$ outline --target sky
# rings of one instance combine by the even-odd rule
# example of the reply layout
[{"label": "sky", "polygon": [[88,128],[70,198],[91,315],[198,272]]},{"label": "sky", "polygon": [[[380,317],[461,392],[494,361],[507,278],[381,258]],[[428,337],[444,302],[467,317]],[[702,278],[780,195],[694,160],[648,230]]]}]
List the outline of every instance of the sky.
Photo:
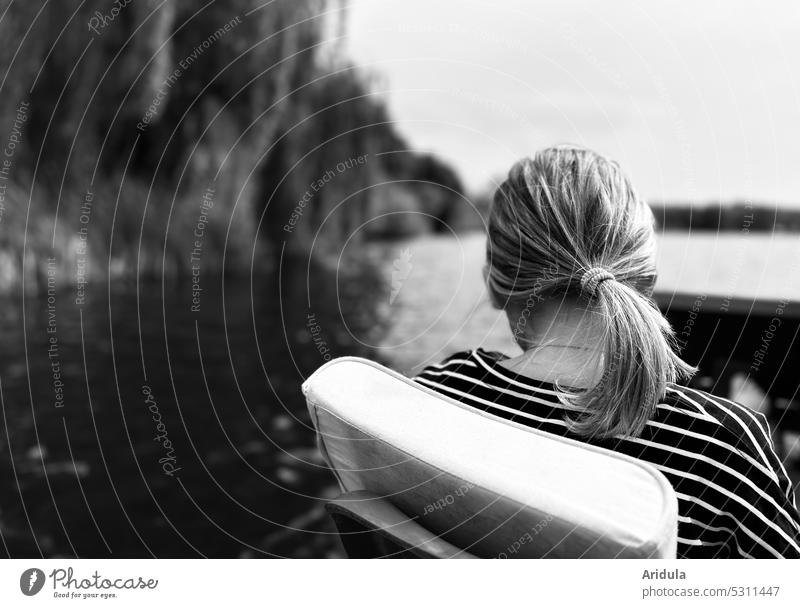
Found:
[{"label": "sky", "polygon": [[695,202],[740,200],[800,208],[800,3],[741,1],[648,2],[629,0],[605,0],[598,2],[515,0],[356,0],[349,5],[347,52],[373,77],[401,131],[414,149],[434,152],[453,165],[473,192],[504,176],[513,161],[550,145],[567,142],[587,146],[620,162],[642,196],[653,201]]}]

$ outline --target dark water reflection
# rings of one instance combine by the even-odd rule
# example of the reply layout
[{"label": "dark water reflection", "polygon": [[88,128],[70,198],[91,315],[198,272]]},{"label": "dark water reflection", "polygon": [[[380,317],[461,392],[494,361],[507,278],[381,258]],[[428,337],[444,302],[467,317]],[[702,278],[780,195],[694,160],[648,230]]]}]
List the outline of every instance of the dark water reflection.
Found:
[{"label": "dark water reflection", "polygon": [[[84,306],[76,306],[73,292],[60,289],[55,298],[55,334],[49,333],[47,297],[22,301],[9,299],[3,303],[2,400],[0,527],[4,551],[12,556],[163,557],[266,555],[309,556],[336,555],[338,550],[319,500],[335,492],[332,478],[319,462],[299,383],[323,362],[324,346],[333,355],[374,355],[366,344],[375,343],[384,327],[374,304],[388,289],[375,264],[348,265],[347,273],[296,262],[282,265],[282,271],[253,280],[203,279],[200,312],[191,311],[191,281],[124,287],[93,285]],[[63,407],[56,407],[54,371],[63,382]],[[57,357],[51,357],[50,337],[57,337]],[[313,314],[314,334],[309,330],[309,314]]]}]

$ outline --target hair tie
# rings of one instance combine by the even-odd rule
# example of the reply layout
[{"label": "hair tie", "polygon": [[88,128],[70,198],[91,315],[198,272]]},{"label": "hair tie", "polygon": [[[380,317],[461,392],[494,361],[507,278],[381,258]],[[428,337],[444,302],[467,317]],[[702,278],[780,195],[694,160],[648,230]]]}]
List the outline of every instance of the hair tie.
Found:
[{"label": "hair tie", "polygon": [[581,289],[586,292],[591,296],[595,295],[598,285],[606,280],[615,280],[615,276],[609,271],[599,267],[594,267],[586,271],[585,271],[580,281]]}]

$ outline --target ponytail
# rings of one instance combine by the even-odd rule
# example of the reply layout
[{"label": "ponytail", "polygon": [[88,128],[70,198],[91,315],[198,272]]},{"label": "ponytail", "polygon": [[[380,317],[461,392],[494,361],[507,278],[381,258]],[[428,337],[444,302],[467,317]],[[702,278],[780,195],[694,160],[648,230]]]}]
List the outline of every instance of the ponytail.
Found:
[{"label": "ponytail", "polygon": [[[650,299],[624,283],[616,281],[610,273],[602,271],[609,280],[599,280],[588,294],[593,310],[601,318],[598,324],[602,329],[602,376],[595,386],[564,399],[580,412],[567,420],[571,431],[581,436],[608,437],[619,435],[638,436],[654,413],[659,400],[663,398],[668,384],[691,376],[696,370],[678,357],[673,350],[674,334],[669,324]],[[583,277],[600,274],[593,268]]]}]

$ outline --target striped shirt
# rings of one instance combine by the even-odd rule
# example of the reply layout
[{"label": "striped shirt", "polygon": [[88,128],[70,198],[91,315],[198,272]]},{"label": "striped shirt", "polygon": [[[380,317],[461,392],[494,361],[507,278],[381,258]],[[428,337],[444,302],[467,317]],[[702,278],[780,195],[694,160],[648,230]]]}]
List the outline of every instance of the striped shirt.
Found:
[{"label": "striped shirt", "polygon": [[518,374],[498,364],[507,356],[478,349],[454,354],[440,364],[427,367],[415,378],[417,382],[477,409],[554,434],[586,442],[649,462],[664,474],[675,490],[678,500],[678,556],[684,558],[716,558],[731,557],[760,558],[800,558],[800,520],[791,483],[783,466],[773,450],[766,418],[742,405],[704,392],[671,384],[641,435],[587,440],[570,432],[564,419],[566,410],[560,402],[555,385]]}]

